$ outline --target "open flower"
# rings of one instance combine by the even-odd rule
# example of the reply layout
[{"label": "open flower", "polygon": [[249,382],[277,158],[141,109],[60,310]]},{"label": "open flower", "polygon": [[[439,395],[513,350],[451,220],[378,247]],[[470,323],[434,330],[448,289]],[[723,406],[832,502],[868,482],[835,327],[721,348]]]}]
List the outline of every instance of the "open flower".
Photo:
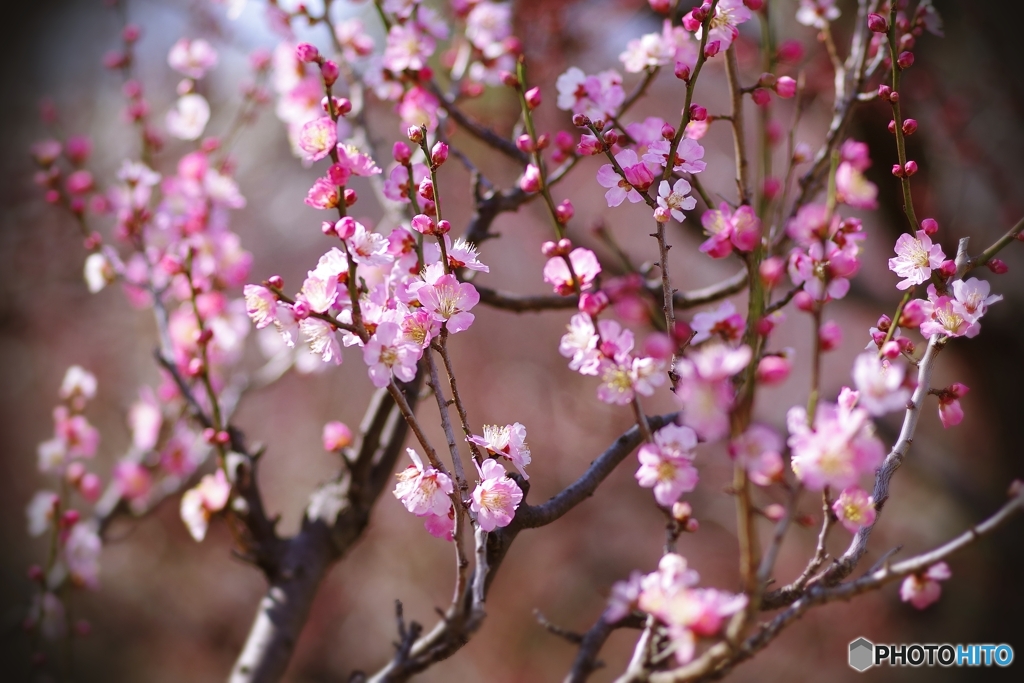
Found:
[{"label": "open flower", "polygon": [[945,258],[941,245],[933,244],[931,238],[923,231],[918,231],[915,236],[903,233],[897,240],[894,249],[897,256],[889,259],[889,269],[904,279],[896,285],[899,290],[906,290],[912,286],[924,283],[931,277],[932,270],[940,267]]},{"label": "open flower", "polygon": [[627,198],[632,204],[644,201],[641,192],[646,192],[654,180],[654,175],[657,170],[657,166],[639,159],[636,152],[631,149],[624,149],[614,156],[624,175],[620,175],[612,164],[605,164],[597,172],[597,182],[609,190],[604,194],[609,207],[617,207]]},{"label": "open flower", "polygon": [[871,526],[874,522],[876,515],[873,498],[865,491],[856,486],[852,486],[843,490],[833,504],[832,509],[838,519],[846,529],[853,533],[864,527]]},{"label": "open flower", "polygon": [[415,376],[417,363],[422,354],[422,348],[404,340],[400,326],[393,322],[383,322],[378,325],[374,334],[366,344],[363,350],[363,358],[369,369],[369,376],[375,387],[382,388],[390,383],[392,374],[403,382],[411,382]]},{"label": "open flower", "polygon": [[900,597],[902,601],[908,602],[918,609],[923,609],[938,600],[941,594],[941,589],[939,582],[951,578],[951,572],[946,562],[939,562],[920,574],[911,574],[906,577],[900,587]]},{"label": "open flower", "polygon": [[671,424],[655,432],[653,443],[646,443],[639,449],[638,456],[641,465],[635,475],[639,485],[645,488],[652,488],[655,498],[659,505],[670,506],[677,501],[682,493],[694,490],[699,479],[698,473],[692,462],[694,457],[693,450],[697,443],[696,433],[689,427]]},{"label": "open flower", "polygon": [[454,491],[452,481],[448,475],[430,466],[424,466],[419,454],[410,447],[406,451],[413,463],[397,474],[398,482],[393,492],[396,498],[405,506],[408,511],[417,516],[433,515],[446,516],[451,506],[450,494]]},{"label": "open flower", "polygon": [[205,475],[197,486],[185,492],[181,499],[180,514],[190,533],[197,542],[202,541],[206,534],[210,517],[225,507],[230,496],[230,486],[222,469],[218,469],[214,475]]},{"label": "open flower", "polygon": [[482,465],[476,464],[482,481],[473,490],[471,508],[477,515],[477,522],[482,530],[488,532],[500,527],[505,527],[512,521],[515,511],[522,500],[523,494],[518,485],[508,476],[506,470],[495,460],[487,458]]},{"label": "open flower", "polygon": [[526,441],[526,427],[517,421],[516,423],[502,426],[494,425],[483,425],[483,436],[471,435],[465,439],[483,448],[495,455],[508,458],[525,479],[529,478],[525,470],[526,465],[531,463],[531,452]]},{"label": "open flower", "polygon": [[702,215],[701,223],[710,236],[698,249],[714,258],[723,258],[731,253],[734,248],[743,252],[749,252],[756,246],[760,237],[761,226],[760,221],[750,207],[745,205],[733,212],[724,201],[717,210],[708,210]]},{"label": "open flower", "polygon": [[667,211],[679,222],[686,220],[683,211],[692,210],[696,205],[696,200],[688,194],[692,188],[685,179],[678,179],[670,189],[668,181],[662,181],[659,186],[659,191],[657,200],[658,206]]},{"label": "open flower", "polygon": [[[572,271],[579,280],[580,288],[583,291],[589,290],[595,279],[601,272],[601,265],[593,251],[579,247],[570,252],[568,257],[572,267]],[[552,285],[556,293],[566,296],[575,292],[574,283],[569,269],[563,257],[551,257],[545,265],[543,272],[544,281]]]}]

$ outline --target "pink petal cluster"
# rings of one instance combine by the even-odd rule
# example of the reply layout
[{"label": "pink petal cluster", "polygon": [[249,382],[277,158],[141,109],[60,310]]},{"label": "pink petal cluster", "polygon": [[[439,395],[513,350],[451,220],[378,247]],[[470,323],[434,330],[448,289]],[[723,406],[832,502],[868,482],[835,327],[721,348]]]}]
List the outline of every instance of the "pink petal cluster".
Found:
[{"label": "pink petal cluster", "polygon": [[472,494],[471,510],[476,513],[477,523],[482,530],[488,532],[498,528],[507,526],[514,519],[515,512],[523,498],[522,490],[507,474],[505,470],[496,460],[488,459],[481,465],[475,462],[481,479]]},{"label": "pink petal cluster", "polygon": [[558,92],[557,107],[561,109],[586,116],[593,121],[604,120],[616,113],[625,99],[625,93],[622,87],[622,77],[615,70],[608,70],[595,75],[587,75],[577,67],[571,67],[559,76],[555,84]]},{"label": "pink petal cluster", "polygon": [[813,425],[809,423],[806,410],[799,406],[791,408],[786,416],[790,435],[788,442],[792,452],[791,465],[799,480],[810,490],[820,490],[826,486],[843,489],[856,484],[861,475],[871,473],[881,464],[884,454],[884,445],[875,435],[868,411],[856,406],[858,393],[845,387],[839,396],[839,404],[823,402],[818,405]]},{"label": "pink petal cluster", "polygon": [[710,236],[705,242],[700,245],[699,250],[716,259],[726,257],[735,249],[741,252],[750,252],[757,245],[761,235],[761,224],[751,207],[743,205],[734,212],[724,201],[717,210],[708,210],[702,216],[701,221],[703,226]]},{"label": "pink petal cluster", "polygon": [[483,425],[483,436],[475,435],[468,436],[466,440],[483,448],[495,456],[507,458],[525,479],[530,479],[524,468],[530,464],[532,458],[530,449],[526,441],[526,427],[517,421],[516,423],[501,426],[495,425]]},{"label": "pink petal cluster", "polygon": [[970,389],[965,385],[958,382],[940,391],[939,396],[938,411],[941,423],[945,429],[957,425],[962,421],[964,414],[959,399],[967,393]]},{"label": "pink petal cluster", "polygon": [[609,207],[618,207],[626,198],[632,203],[637,203],[643,201],[641,194],[646,192],[653,182],[658,169],[656,164],[646,161],[641,161],[635,151],[631,149],[624,149],[614,156],[624,175],[620,175],[612,164],[606,164],[600,167],[597,174],[597,179],[600,185],[608,189],[604,196]]},{"label": "pink petal cluster", "polygon": [[183,494],[180,505],[180,515],[191,535],[198,542],[202,541],[206,534],[211,516],[225,507],[229,499],[231,487],[223,471],[219,469],[213,474],[204,476],[198,485]]},{"label": "pink petal cluster", "polygon": [[320,117],[305,123],[299,131],[298,145],[304,154],[305,160],[309,162],[317,161],[327,156],[337,145],[337,124],[329,117]]},{"label": "pink petal cluster", "polygon": [[567,296],[575,292],[575,288],[572,274],[574,272],[579,281],[581,291],[585,291],[591,288],[595,279],[601,272],[601,265],[593,251],[578,246],[569,253],[568,258],[572,266],[571,273],[564,257],[556,256],[549,259],[545,265],[543,272],[544,281],[552,285],[556,293]]},{"label": "pink petal cluster", "polygon": [[863,172],[871,165],[867,144],[850,139],[844,142],[840,149],[840,162],[837,168],[835,178],[837,194],[837,201],[856,208],[869,209],[877,209],[877,186],[866,179]]},{"label": "pink petal cluster", "polygon": [[930,278],[933,270],[939,268],[946,258],[940,245],[932,243],[931,237],[923,231],[918,231],[915,236],[908,234],[902,234],[897,240],[894,249],[897,256],[889,259],[889,269],[903,279],[897,285],[898,289],[905,290],[925,282]]},{"label": "pink petal cluster", "polygon": [[203,78],[207,71],[215,66],[218,60],[217,52],[206,40],[200,39],[191,40],[187,38],[180,38],[171,48],[168,54],[168,63],[170,67],[189,78],[198,79]]},{"label": "pink petal cluster", "polygon": [[[752,18],[753,14],[744,4],[743,0],[720,0],[716,8],[715,14],[712,18],[707,39],[707,45],[717,42],[719,46],[719,51],[723,52],[728,49],[739,34],[738,26]],[[702,38],[703,29],[697,21],[696,38]],[[688,16],[691,23],[695,21],[690,12]],[[684,26],[688,25],[684,16]]]},{"label": "pink petal cluster", "polygon": [[751,349],[745,345],[733,348],[717,341],[703,345],[677,361],[675,369],[680,379],[675,391],[682,408],[682,422],[696,431],[699,436],[706,441],[716,440],[726,435],[729,429],[729,411],[732,407],[735,395],[732,378],[750,363],[752,356]]},{"label": "pink petal cluster", "polygon": [[635,475],[639,485],[645,488],[652,488],[656,500],[659,505],[669,507],[678,500],[681,494],[694,490],[699,479],[699,474],[693,464],[694,455],[693,450],[697,444],[697,434],[689,427],[671,424],[654,433],[654,443],[645,443],[638,452],[640,466]]},{"label": "pink petal cluster", "polygon": [[876,515],[873,498],[866,492],[857,486],[850,486],[843,490],[832,506],[832,510],[842,525],[853,534],[862,528],[871,526],[874,522]]},{"label": "pink petal cluster", "polygon": [[730,457],[746,469],[751,482],[759,486],[767,486],[781,480],[783,471],[782,448],[782,439],[776,431],[765,425],[753,424],[742,434],[730,440],[728,450]]},{"label": "pink petal cluster", "polygon": [[900,597],[902,601],[909,603],[918,609],[924,609],[938,600],[941,594],[941,587],[939,583],[952,577],[951,571],[945,562],[939,562],[920,574],[912,574],[907,576],[902,583],[900,589]]},{"label": "pink petal cluster", "polygon": [[387,387],[393,375],[403,382],[411,382],[416,374],[417,363],[422,354],[422,347],[406,340],[399,325],[394,322],[381,322],[363,350],[363,358],[368,367],[368,373],[372,383],[379,388]]},{"label": "pink petal cluster", "polygon": [[980,333],[980,320],[987,310],[988,306],[1003,299],[1001,295],[990,295],[990,286],[988,282],[972,278],[966,281],[958,280],[953,283],[953,298],[947,295],[939,296],[933,284],[928,287],[928,300],[921,303],[925,319],[920,326],[921,335],[929,337],[935,334],[941,334],[952,337],[964,336],[971,338]]},{"label": "pink petal cluster", "polygon": [[745,327],[745,322],[742,316],[737,313],[734,304],[727,300],[714,311],[703,312],[695,314],[689,325],[695,334],[689,342],[694,345],[699,344],[715,336],[726,342],[739,342]]},{"label": "pink petal cluster", "polygon": [[658,192],[657,203],[659,207],[681,223],[687,216],[682,212],[692,210],[696,205],[696,200],[688,194],[692,188],[685,179],[678,179],[671,187],[667,181],[661,181]]},{"label": "pink petal cluster", "polygon": [[439,263],[425,269],[423,283],[417,288],[415,293],[425,310],[432,314],[437,322],[444,324],[450,333],[457,333],[469,328],[476,316],[469,312],[480,300],[479,294],[472,284],[459,282],[455,276],[450,274],[444,275]]},{"label": "pink petal cluster", "polygon": [[417,516],[424,516],[431,514],[438,516],[447,516],[452,504],[450,497],[454,489],[450,476],[430,466],[424,466],[419,454],[410,447],[406,451],[413,463],[397,474],[398,483],[392,493],[406,508],[409,512]]},{"label": "pink petal cluster", "polygon": [[859,406],[875,417],[891,412],[906,409],[912,391],[905,383],[905,367],[901,364],[893,363],[887,360],[879,359],[878,354],[870,351],[858,356],[854,364],[852,375],[859,397]]}]

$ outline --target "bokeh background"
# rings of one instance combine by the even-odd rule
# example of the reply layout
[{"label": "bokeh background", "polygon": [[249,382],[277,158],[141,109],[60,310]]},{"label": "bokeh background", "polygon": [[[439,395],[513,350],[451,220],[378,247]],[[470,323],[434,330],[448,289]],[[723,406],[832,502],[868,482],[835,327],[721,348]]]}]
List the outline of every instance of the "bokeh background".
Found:
[{"label": "bokeh background", "polygon": [[[35,446],[51,434],[50,414],[64,369],[77,362],[98,374],[101,392],[87,414],[103,433],[97,468],[105,476],[130,441],[123,414],[142,384],[157,382],[151,315],[131,308],[117,287],[89,296],[80,276],[84,252],[70,218],[43,203],[27,148],[47,134],[37,114],[40,98],[52,97],[65,132],[91,134],[97,146],[92,168],[106,175],[138,150],[120,115],[119,77],[101,68],[101,56],[118,42],[119,20],[100,0],[39,1],[5,9],[0,28],[0,206],[0,549],[0,670],[5,680],[31,680],[28,638],[20,627],[32,590],[24,572],[46,549],[25,535],[25,504],[46,482],[35,468]],[[1024,215],[1024,72],[1015,28],[1024,24],[1020,3],[935,0],[946,24],[946,38],[924,37],[906,79],[905,110],[922,124],[907,145],[922,169],[913,182],[918,215],[936,217],[947,254],[967,234],[977,252]],[[75,644],[76,681],[223,681],[240,648],[265,585],[259,572],[231,557],[229,533],[216,522],[203,544],[192,542],[170,501],[144,519],[119,519],[103,552],[101,591],[80,596],[74,610],[93,624],[92,634]],[[493,586],[484,628],[461,653],[421,675],[419,680],[519,683],[562,680],[576,649],[538,626],[533,611],[570,630],[584,631],[599,615],[611,584],[634,569],[653,570],[660,553],[663,524],[649,492],[636,487],[628,460],[592,498],[554,525],[520,535]],[[893,493],[863,566],[898,544],[903,556],[937,545],[998,508],[1012,479],[1024,477],[1021,393],[1024,382],[1024,247],[1015,243],[1003,253],[1010,272],[987,276],[1005,300],[991,309],[976,340],[957,340],[939,357],[936,386],[959,380],[970,386],[962,425],[944,432],[930,402],[909,458],[894,480]],[[846,663],[846,644],[860,635],[876,642],[1007,642],[1023,653],[1024,521],[1018,520],[955,556],[941,601],[922,613],[899,601],[895,584],[855,602],[817,609],[787,631],[774,646],[734,672],[733,681],[855,680]],[[596,401],[593,381],[570,372],[556,350],[566,314],[513,314],[480,308],[477,325],[453,340],[456,365],[474,424],[524,422],[534,454],[531,501],[543,500],[573,480],[631,422],[630,413]],[[429,537],[390,495],[383,496],[365,537],[324,582],[288,673],[288,682],[344,681],[353,669],[375,670],[392,654],[394,599],[402,599],[408,617],[429,624],[450,595],[453,562],[449,545]],[[269,510],[281,513],[283,531],[296,530],[306,498],[318,483],[334,475],[337,464],[320,446],[320,428],[331,418],[358,425],[371,388],[360,360],[350,352],[343,367],[312,377],[290,376],[245,398],[235,421],[253,439],[269,446],[261,476]],[[237,153],[239,183],[249,202],[232,223],[254,257],[253,282],[278,272],[294,284],[328,246],[303,198],[316,173],[290,156],[282,124],[268,111],[245,133]],[[181,35],[215,40],[222,62],[206,83],[214,114],[208,132],[223,131],[233,113],[248,51],[275,43],[254,0],[236,23],[225,20],[223,7],[187,0],[132,0],[128,17],[144,27],[138,67],[158,120],[173,101],[176,79],[166,67],[166,50]],[[590,72],[615,66],[626,41],[658,26],[645,2],[527,0],[514,3],[516,27],[546,99],[540,113],[541,130],[569,129],[568,116],[554,109],[553,79],[572,63]],[[864,105],[849,135],[869,143],[875,163],[868,175],[880,187],[880,210],[862,214],[869,237],[862,270],[849,297],[829,309],[844,328],[844,344],[825,358],[825,397],[835,397],[877,316],[894,309],[899,296],[884,261],[903,226],[897,184],[887,171],[896,158],[885,106]],[[730,467],[722,448],[700,448],[702,485],[690,498],[702,528],[680,540],[680,550],[709,585],[732,590],[738,583],[732,501],[723,491]],[[645,208],[606,209],[591,159],[556,191],[577,205],[572,237],[612,259],[589,229],[603,222],[637,264],[657,258]],[[542,293],[540,244],[549,231],[541,206],[530,205],[494,224],[502,239],[484,245],[481,258],[493,268],[483,284],[524,293]],[[782,429],[786,408],[806,400],[810,318],[794,311],[772,344],[797,350],[797,369],[787,383],[759,394],[757,418]],[[697,256],[698,229],[690,223],[675,232],[672,271],[680,288],[701,287],[733,274],[738,265]],[[796,134],[813,145],[826,127],[832,80],[825,64],[810,58],[803,66],[814,99]],[[1018,680],[1020,663],[1007,670],[871,669],[871,680]],[[729,130],[717,124],[708,135],[706,187],[732,198]],[[469,216],[468,176],[453,158],[441,172],[446,211],[457,231]],[[783,581],[797,576],[813,547],[817,526],[795,530],[783,548],[776,575]],[[632,114],[675,116],[679,84],[666,73]],[[453,139],[496,184],[511,185],[516,171],[458,132]],[[516,118],[509,93],[493,92],[470,107],[507,132]],[[713,114],[728,109],[721,65],[712,65],[702,77],[698,98]],[[626,662],[635,633],[615,633],[600,657],[609,665],[592,679],[610,681]],[[388,107],[377,105],[372,118],[379,137],[397,140],[400,128]],[[818,51],[813,32],[788,20],[781,34]],[[839,41],[848,35],[856,3],[840,0]],[[743,33],[740,61],[755,76],[753,34]],[[664,391],[645,404],[652,413],[674,409]],[[850,538],[841,528],[832,534],[831,551],[840,553]],[[892,415],[878,426],[890,444],[899,424]],[[796,2],[769,0],[775,13],[792,15]],[[171,145],[157,160],[169,166],[185,147]],[[800,509],[820,519],[819,502],[807,495]],[[773,111],[787,128],[792,110],[777,101]],[[372,221],[380,217],[370,200],[357,206]],[[346,9],[372,19],[372,5],[361,3]]]}]

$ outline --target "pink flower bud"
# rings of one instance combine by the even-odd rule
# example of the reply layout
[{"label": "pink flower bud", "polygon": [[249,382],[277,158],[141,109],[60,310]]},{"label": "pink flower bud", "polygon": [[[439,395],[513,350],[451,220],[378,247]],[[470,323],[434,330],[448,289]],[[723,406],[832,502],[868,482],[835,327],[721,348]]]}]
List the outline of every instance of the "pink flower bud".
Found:
[{"label": "pink flower bud", "polygon": [[292,313],[297,320],[302,320],[309,317],[310,313],[310,308],[308,304],[301,300],[297,300],[292,306]]},{"label": "pink flower bud", "polygon": [[926,218],[921,221],[920,227],[926,234],[930,236],[936,234],[939,228],[939,226],[936,220],[932,218]]},{"label": "pink flower bud", "polygon": [[339,163],[340,164],[332,164],[328,169],[326,174],[329,181],[334,185],[340,187],[344,186],[348,181],[351,175],[351,170]]},{"label": "pink flower bud", "polygon": [[542,100],[540,88],[537,86],[526,91],[524,95],[527,106],[532,110],[540,106]]},{"label": "pink flower bud", "polygon": [[126,43],[131,44],[137,42],[141,36],[141,28],[135,24],[127,24],[122,31],[122,40]]},{"label": "pink flower bud", "polygon": [[671,219],[671,213],[667,208],[658,206],[654,211],[653,216],[656,222],[661,223],[668,223]]},{"label": "pink flower bud", "polygon": [[322,233],[326,236],[336,235],[337,234],[335,226],[335,223],[328,221],[323,221],[321,225],[321,229]]},{"label": "pink flower bud", "polygon": [[186,368],[186,374],[190,377],[197,377],[203,374],[204,370],[204,366],[200,358],[195,357],[190,359]]},{"label": "pink flower bud", "polygon": [[674,325],[672,331],[672,336],[677,345],[681,346],[682,345],[688,343],[694,334],[692,327],[687,323],[681,320],[677,320]]},{"label": "pink flower bud", "polygon": [[572,119],[573,125],[577,127],[587,127],[591,122],[589,118],[582,114],[575,114]]},{"label": "pink flower bud", "polygon": [[500,79],[502,83],[506,86],[515,88],[519,87],[520,83],[517,77],[514,73],[506,71],[500,71]]},{"label": "pink flower bud", "polygon": [[891,87],[883,84],[878,86],[878,98],[884,101],[889,101],[892,93]]},{"label": "pink flower bud", "polygon": [[614,130],[609,130],[603,134],[603,138],[606,144],[609,146],[615,145],[619,139],[618,133]]},{"label": "pink flower bud", "polygon": [[533,193],[538,192],[541,188],[541,180],[539,168],[533,164],[529,164],[519,182],[519,186],[525,193]]},{"label": "pink flower bud", "polygon": [[918,123],[915,119],[909,118],[904,121],[902,126],[902,130],[905,135],[911,135],[916,131],[918,127]]},{"label": "pink flower bud", "polygon": [[707,111],[705,107],[693,103],[690,108],[690,121],[703,121],[707,119]]},{"label": "pink flower bud", "polygon": [[330,452],[339,451],[351,444],[353,437],[352,433],[348,426],[339,421],[332,421],[325,424],[323,428],[322,437],[323,446],[325,450]]},{"label": "pink flower bud", "polygon": [[301,43],[296,46],[296,56],[299,61],[304,62],[314,62],[321,59],[318,49],[310,43]]},{"label": "pink flower bud", "polygon": [[889,360],[893,360],[899,357],[900,353],[900,347],[897,341],[891,340],[885,343],[884,343],[880,350],[882,355]]},{"label": "pink flower bud", "polygon": [[819,331],[819,339],[822,351],[831,351],[841,345],[842,341],[842,330],[838,323],[830,320],[825,322],[821,327]]},{"label": "pink flower bud", "polygon": [[764,260],[759,267],[759,273],[763,283],[766,288],[771,289],[775,287],[781,280],[786,268],[785,259],[775,256]]},{"label": "pink flower bud", "polygon": [[79,165],[85,162],[91,154],[92,148],[92,144],[89,138],[84,136],[75,136],[68,138],[65,144],[65,154],[69,160],[75,165]]},{"label": "pink flower bud", "polygon": [[72,509],[68,509],[61,515],[60,524],[63,528],[71,528],[80,520],[81,516],[78,510]]},{"label": "pink flower bud", "polygon": [[696,533],[699,529],[699,522],[695,518],[691,518],[686,521],[684,528],[686,532],[692,533]]},{"label": "pink flower bud", "polygon": [[354,189],[350,188],[346,188],[343,193],[343,200],[346,207],[351,207],[357,202],[358,198],[358,194]]},{"label": "pink flower bud", "polygon": [[762,187],[762,194],[766,200],[771,201],[777,197],[782,187],[781,181],[775,177],[769,177],[764,180]]},{"label": "pink flower bud", "polygon": [[912,50],[916,43],[916,39],[913,35],[908,33],[901,36],[898,42],[898,48],[902,51],[907,51]]},{"label": "pink flower bud", "polygon": [[279,290],[283,289],[284,283],[283,278],[278,275],[274,275],[269,277],[266,282],[269,287]]},{"label": "pink flower bud", "polygon": [[913,52],[905,51],[901,52],[897,58],[897,62],[898,66],[902,69],[906,69],[913,65],[914,61],[914,57]]},{"label": "pink flower bud", "polygon": [[418,126],[410,126],[407,130],[407,136],[410,141],[418,145],[424,140],[424,132],[422,128]]},{"label": "pink flower bud", "polygon": [[889,28],[887,19],[880,14],[876,13],[872,13],[868,15],[868,27],[873,32],[882,34],[887,33]]},{"label": "pink flower bud", "polygon": [[411,159],[411,151],[408,145],[401,141],[394,142],[392,153],[396,162],[405,165],[409,163]]},{"label": "pink flower bud", "polygon": [[898,92],[892,91],[889,96],[889,101],[894,103],[898,103],[900,101],[900,97]]},{"label": "pink flower bud", "polygon": [[956,270],[956,263],[952,260],[944,260],[941,264],[938,270],[942,277],[947,278],[951,277],[955,274]]},{"label": "pink flower bud", "polygon": [[558,149],[568,153],[574,149],[575,145],[574,137],[568,131],[558,131],[555,136],[554,143]]},{"label": "pink flower bud", "polygon": [[891,134],[895,134],[896,132],[896,125],[895,120],[890,120],[890,121],[887,125],[887,129]]},{"label": "pink flower bud", "polygon": [[578,306],[580,311],[593,316],[600,314],[609,304],[609,299],[607,295],[601,291],[595,292],[584,292],[580,297]]},{"label": "pink flower bud", "polygon": [[802,60],[804,53],[804,49],[801,43],[796,40],[791,39],[782,42],[777,51],[777,57],[780,62],[792,64]]},{"label": "pink flower bud", "polygon": [[[696,8],[682,17],[682,24],[684,29],[690,32],[694,32],[700,28],[702,17],[699,8]],[[701,15],[701,19],[697,17]]]},{"label": "pink flower bud", "polygon": [[797,83],[793,78],[786,76],[782,76],[777,79],[774,88],[779,97],[786,99],[794,97],[796,93]]},{"label": "pink flower bud", "polygon": [[720,50],[721,45],[720,41],[712,41],[706,45],[704,52],[705,58],[711,58],[717,55]]},{"label": "pink flower bud", "polygon": [[785,517],[785,507],[782,505],[777,503],[773,503],[766,506],[763,511],[766,518],[772,521],[777,522]]},{"label": "pink flower bud", "polygon": [[668,14],[671,8],[671,0],[649,0],[649,4],[652,10],[660,14]]},{"label": "pink flower bud", "polygon": [[541,246],[541,250],[543,255],[548,258],[551,258],[559,255],[557,244],[553,241],[545,241]]},{"label": "pink flower bud", "polygon": [[41,566],[34,564],[29,566],[27,573],[27,578],[32,581],[37,582],[42,582],[45,578],[45,573]]},{"label": "pink flower bud", "polygon": [[765,356],[759,361],[756,374],[758,381],[766,385],[775,385],[781,383],[787,379],[792,369],[792,362],[783,356]]},{"label": "pink flower bud", "polygon": [[762,8],[764,4],[764,0],[743,0],[743,4],[749,9],[756,12]]},{"label": "pink flower bud", "polygon": [[555,210],[555,216],[559,223],[565,225],[574,215],[574,206],[570,200],[566,199],[557,206]]},{"label": "pink flower bud", "polygon": [[904,167],[904,171],[907,177],[914,175],[918,170],[918,164],[913,160],[908,160]]},{"label": "pink flower bud", "polygon": [[530,153],[535,150],[535,146],[533,140],[530,135],[524,133],[516,138],[515,144],[519,150],[525,153]]},{"label": "pink flower bud", "polygon": [[561,238],[557,243],[557,247],[560,251],[560,255],[569,255],[572,250],[573,250],[574,246],[571,240],[567,238]]},{"label": "pink flower bud", "polygon": [[449,221],[442,219],[437,224],[436,230],[439,235],[444,235],[450,232],[451,228],[451,225]]},{"label": "pink flower bud", "polygon": [[670,360],[677,346],[669,335],[660,332],[656,332],[647,336],[643,343],[642,354],[647,357],[653,358],[664,361]]},{"label": "pink flower bud", "polygon": [[795,295],[793,300],[794,304],[798,310],[809,313],[813,312],[815,308],[815,300],[810,294],[804,291],[800,291]]},{"label": "pink flower bud", "polygon": [[927,318],[925,307],[925,301],[920,299],[913,299],[904,306],[899,322],[899,327],[912,328],[919,327]]},{"label": "pink flower bud", "polygon": [[434,193],[433,184],[429,178],[425,177],[420,183],[418,187],[418,193],[422,198],[433,201],[434,197]]},{"label": "pink flower bud", "polygon": [[449,153],[449,147],[444,141],[437,141],[433,147],[431,153],[431,165],[435,169],[443,164],[447,160]]},{"label": "pink flower bud", "polygon": [[770,103],[771,100],[769,91],[763,88],[756,88],[751,94],[752,99],[755,104],[759,106],[764,106]]},{"label": "pink flower bud", "polygon": [[990,260],[986,264],[991,271],[996,274],[1005,274],[1008,270],[1008,266],[1002,259],[994,258]]},{"label": "pink flower bud", "polygon": [[680,61],[676,61],[674,69],[674,74],[679,79],[688,82],[691,76],[691,70],[688,64]]},{"label": "pink flower bud", "polygon": [[340,74],[339,66],[333,61],[328,59],[323,61],[320,66],[323,79],[325,84],[329,87],[333,85],[337,80]]},{"label": "pink flower bud", "polygon": [[915,346],[913,342],[909,338],[902,336],[898,336],[895,340],[898,344],[902,353],[913,355],[915,351]]},{"label": "pink flower bud", "polygon": [[901,178],[905,176],[905,174],[902,166],[897,163],[892,166],[892,174],[896,177]]}]

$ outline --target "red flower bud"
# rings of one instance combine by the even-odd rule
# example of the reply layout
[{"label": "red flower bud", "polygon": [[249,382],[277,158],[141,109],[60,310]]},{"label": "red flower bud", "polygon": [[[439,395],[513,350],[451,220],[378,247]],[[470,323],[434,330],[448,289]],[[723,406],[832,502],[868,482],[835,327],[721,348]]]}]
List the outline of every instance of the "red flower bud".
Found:
[{"label": "red flower bud", "polygon": [[868,17],[868,27],[873,32],[882,34],[887,33],[889,28],[887,19],[880,14],[876,13],[871,13]]}]

